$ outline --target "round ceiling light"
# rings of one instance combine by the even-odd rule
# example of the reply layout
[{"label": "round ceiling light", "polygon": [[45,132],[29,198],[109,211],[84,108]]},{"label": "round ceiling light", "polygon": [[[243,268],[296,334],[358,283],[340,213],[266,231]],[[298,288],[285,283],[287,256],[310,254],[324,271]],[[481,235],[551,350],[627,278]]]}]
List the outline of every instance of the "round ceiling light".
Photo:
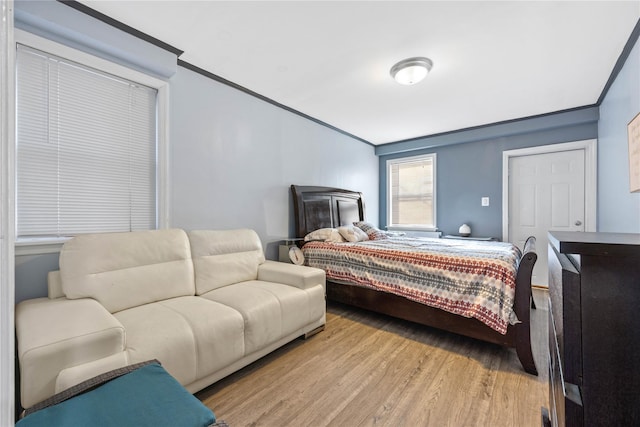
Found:
[{"label": "round ceiling light", "polygon": [[391,76],[399,83],[405,85],[412,85],[417,83],[424,79],[433,66],[433,62],[429,58],[423,57],[413,57],[400,61],[393,66],[390,71]]}]

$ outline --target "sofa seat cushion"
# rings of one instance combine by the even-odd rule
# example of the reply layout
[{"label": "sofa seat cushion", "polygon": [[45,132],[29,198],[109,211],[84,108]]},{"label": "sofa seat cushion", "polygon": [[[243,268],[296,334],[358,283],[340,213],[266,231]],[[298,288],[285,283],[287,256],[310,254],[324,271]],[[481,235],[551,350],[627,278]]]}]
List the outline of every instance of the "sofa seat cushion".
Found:
[{"label": "sofa seat cushion", "polygon": [[127,335],[127,348],[130,364],[152,359],[158,359],[165,369],[183,385],[187,385],[232,363],[244,355],[243,326],[243,318],[237,311],[216,302],[198,297],[192,296],[170,299],[133,308],[116,313],[115,317],[124,325]]},{"label": "sofa seat cushion", "polygon": [[79,235],[64,244],[60,254],[60,272],[63,290],[68,299],[92,298],[97,300],[111,313],[141,305],[170,298],[195,294],[195,282],[189,242],[185,231],[177,229],[117,233],[108,233]]},{"label": "sofa seat cushion", "polygon": [[276,283],[252,280],[216,289],[205,294],[201,297],[230,306],[241,313],[244,320],[245,338],[245,355],[248,355],[287,335],[292,333],[324,315],[324,297],[322,285],[310,290],[303,290],[290,286]]}]

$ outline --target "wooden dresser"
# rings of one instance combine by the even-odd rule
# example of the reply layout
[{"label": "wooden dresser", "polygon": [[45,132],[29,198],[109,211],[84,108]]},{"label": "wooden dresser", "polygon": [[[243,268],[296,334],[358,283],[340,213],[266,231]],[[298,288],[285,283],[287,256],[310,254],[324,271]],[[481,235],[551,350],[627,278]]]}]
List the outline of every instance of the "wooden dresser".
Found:
[{"label": "wooden dresser", "polygon": [[640,426],[640,234],[560,232],[549,232],[549,337],[550,407],[547,415],[543,409],[543,424],[563,426]]}]

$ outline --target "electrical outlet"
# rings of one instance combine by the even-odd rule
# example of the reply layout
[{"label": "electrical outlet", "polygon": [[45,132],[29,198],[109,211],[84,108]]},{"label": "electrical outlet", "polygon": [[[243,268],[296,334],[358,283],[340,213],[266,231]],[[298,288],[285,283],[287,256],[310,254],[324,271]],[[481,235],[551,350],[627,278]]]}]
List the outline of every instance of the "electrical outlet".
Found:
[{"label": "electrical outlet", "polygon": [[489,206],[490,203],[489,198],[490,197],[482,197],[481,200],[481,206]]}]

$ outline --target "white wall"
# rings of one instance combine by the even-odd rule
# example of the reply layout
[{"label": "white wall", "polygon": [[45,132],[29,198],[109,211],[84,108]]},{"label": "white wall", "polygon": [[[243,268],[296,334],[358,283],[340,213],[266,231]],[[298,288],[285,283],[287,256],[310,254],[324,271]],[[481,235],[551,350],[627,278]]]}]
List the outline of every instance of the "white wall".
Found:
[{"label": "white wall", "polygon": [[361,191],[365,199],[367,220],[378,224],[378,160],[371,146],[199,74],[179,66],[178,71],[171,80],[170,179],[171,184],[170,219],[171,226],[189,229],[225,229],[246,227],[255,229],[261,237],[269,259],[277,258],[277,245],[280,240],[293,236],[292,202],[289,188],[291,184],[331,186]]},{"label": "white wall", "polygon": [[629,167],[627,125],[640,111],[640,45],[637,41],[624,65],[605,97],[600,107],[600,118],[598,124],[598,231],[611,232],[640,233],[640,193],[630,193],[629,182]]}]

